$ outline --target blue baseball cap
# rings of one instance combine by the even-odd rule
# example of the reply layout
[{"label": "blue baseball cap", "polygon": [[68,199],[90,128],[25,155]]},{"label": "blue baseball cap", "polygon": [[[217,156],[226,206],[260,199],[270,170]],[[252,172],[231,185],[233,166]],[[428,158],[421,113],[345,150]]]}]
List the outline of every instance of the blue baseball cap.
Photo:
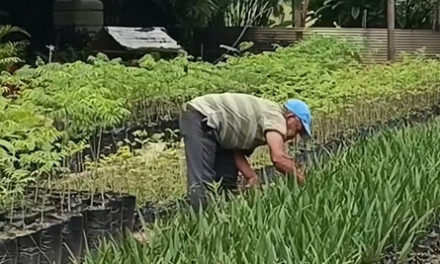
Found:
[{"label": "blue baseball cap", "polygon": [[291,112],[299,118],[308,136],[310,137],[312,136],[311,129],[311,125],[312,119],[311,112],[308,105],[304,102],[300,100],[296,99],[290,99],[284,104],[285,108]]}]

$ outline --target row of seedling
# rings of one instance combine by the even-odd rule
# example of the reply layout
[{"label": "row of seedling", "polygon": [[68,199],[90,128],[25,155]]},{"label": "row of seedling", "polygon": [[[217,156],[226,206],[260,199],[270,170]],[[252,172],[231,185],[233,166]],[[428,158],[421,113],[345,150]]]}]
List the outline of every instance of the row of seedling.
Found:
[{"label": "row of seedling", "polygon": [[97,194],[92,194],[84,192],[66,191],[50,191],[34,188],[28,188],[22,200],[7,210],[3,210],[0,214],[0,263],[5,264],[67,264],[80,259],[88,251],[92,251],[98,247],[101,239],[111,236],[116,237],[122,236],[125,230],[129,230],[133,228],[136,200],[134,196],[113,193]]}]

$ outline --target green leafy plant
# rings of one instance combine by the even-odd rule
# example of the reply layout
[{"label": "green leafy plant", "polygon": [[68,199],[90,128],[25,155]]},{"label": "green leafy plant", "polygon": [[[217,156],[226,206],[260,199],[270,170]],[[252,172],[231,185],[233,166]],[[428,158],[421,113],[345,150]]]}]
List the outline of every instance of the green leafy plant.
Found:
[{"label": "green leafy plant", "polygon": [[267,26],[271,25],[274,21],[270,21],[270,16],[274,14],[283,14],[283,1],[277,0],[266,1],[254,0],[234,0],[229,2],[224,14],[225,20],[225,26],[233,27],[256,26]]},{"label": "green leafy plant", "polygon": [[18,202],[23,194],[24,188],[30,184],[52,176],[62,168],[63,159],[68,156],[67,151],[76,144],[68,144],[61,146],[56,142],[62,138],[62,133],[56,130],[52,120],[38,113],[38,107],[29,102],[21,105],[14,104],[11,100],[0,97],[0,190],[0,209],[13,203]]},{"label": "green leafy plant", "polygon": [[[362,65],[357,54],[358,47],[330,38],[315,37],[292,47],[278,48],[276,52],[229,58],[226,62],[216,65],[200,62],[192,62],[186,57],[180,57],[170,61],[161,60],[147,55],[139,61],[139,67],[128,67],[102,54],[90,58],[88,63],[79,62],[61,65],[56,63],[44,65],[37,68],[24,67],[13,75],[0,75],[2,82],[19,87],[21,92],[13,102],[19,105],[29,103],[38,106],[36,112],[54,121],[53,125],[69,139],[85,139],[91,150],[91,161],[87,162],[87,172],[82,176],[74,178],[74,186],[85,189],[116,190],[140,195],[140,201],[169,201],[184,194],[184,174],[182,147],[177,146],[161,151],[156,150],[149,158],[153,164],[142,162],[142,167],[135,165],[143,160],[145,150],[135,151],[122,150],[117,154],[104,159],[99,164],[102,134],[115,127],[148,124],[177,117],[183,103],[197,96],[208,93],[231,92],[249,93],[281,103],[289,98],[300,98],[309,103],[313,110],[313,121],[314,140],[310,145],[331,141],[336,134],[353,132],[360,127],[388,121],[438,104],[440,97],[438,93],[440,62],[424,58],[423,54],[406,56],[402,62],[389,65]],[[253,164],[258,167],[270,163],[266,148],[261,148],[252,157]],[[112,178],[119,179],[130,178],[130,184],[118,185]],[[146,186],[154,186],[156,180],[164,182],[158,191]],[[177,169],[171,177],[167,166]],[[122,165],[122,156],[127,156],[126,165]]]},{"label": "green leafy plant", "polygon": [[201,214],[179,213],[171,218],[158,223],[146,234],[148,240],[142,244],[131,238],[121,245],[105,244],[97,254],[86,258],[85,263],[277,263],[375,263],[388,250],[399,251],[399,260],[405,260],[409,251],[417,239],[424,235],[424,231],[440,212],[439,163],[440,148],[438,143],[440,132],[440,124],[436,122],[427,126],[387,132],[370,140],[362,142],[339,154],[333,160],[310,169],[308,183],[303,187],[298,187],[293,179],[280,180],[273,186],[250,192],[229,202],[218,201]]},{"label": "green leafy plant", "polygon": [[157,142],[151,142],[137,138],[133,144],[140,143],[144,146],[140,149],[130,150],[130,146],[124,146],[119,148],[116,153],[102,158],[99,163],[92,160],[87,160],[85,164],[86,168],[86,172],[66,175],[61,181],[54,182],[54,189],[62,185],[66,189],[85,190],[90,192],[100,193],[104,191],[108,191],[124,193],[129,193],[136,195],[138,204],[142,207],[148,203],[153,203],[159,205],[166,205],[183,197],[186,191],[186,177],[184,176],[186,169],[184,157],[184,150],[182,145],[177,143],[169,147],[169,143],[161,141]]},{"label": "green leafy plant", "polygon": [[438,25],[438,18],[435,17],[438,16],[435,10],[438,9],[439,2],[435,0],[422,1],[406,0],[396,0],[397,21],[398,25],[402,28],[434,28],[436,22]]},{"label": "green leafy plant", "polygon": [[28,37],[31,37],[27,32],[20,28],[8,25],[1,25],[0,28],[0,72],[4,70],[8,70],[10,66],[22,61],[19,56],[21,55],[24,49],[28,45],[28,41],[6,41],[7,36],[13,33],[20,33]]},{"label": "green leafy plant", "polygon": [[[322,26],[333,26],[336,24],[343,27],[386,27],[386,7],[387,1],[381,0],[354,0],[350,1],[344,0],[311,0],[310,10],[314,10],[313,15],[317,20],[317,25]],[[438,0],[419,1],[415,0],[395,0],[396,10],[396,18],[397,26],[401,28],[408,29],[424,28],[428,29],[435,28],[437,21],[435,11],[438,6]]]},{"label": "green leafy plant", "polygon": [[[51,121],[45,126],[52,131],[62,134],[59,144],[64,147],[69,140],[87,141],[93,162],[89,162],[90,173],[98,180],[108,178],[104,173],[95,173],[92,165],[101,158],[102,140],[103,133],[116,127],[151,124],[160,120],[169,120],[177,117],[183,103],[197,96],[209,93],[238,92],[252,94],[281,103],[289,98],[300,98],[309,103],[313,110],[315,140],[310,144],[320,144],[329,140],[337,133],[347,133],[360,127],[411,114],[412,112],[438,104],[440,99],[438,94],[440,63],[435,60],[424,58],[423,54],[409,55],[401,62],[390,65],[362,65],[357,52],[359,48],[344,41],[320,37],[314,37],[291,47],[279,48],[274,52],[231,58],[217,65],[201,62],[192,62],[190,57],[182,56],[167,62],[147,55],[139,61],[140,67],[127,67],[118,60],[110,60],[104,53],[90,58],[87,63],[79,62],[64,64],[43,64],[36,68],[24,67],[15,73],[0,75],[0,84],[8,102],[18,109],[33,106],[31,113]],[[142,180],[147,187],[154,178],[148,176],[148,171],[161,179],[169,178],[169,172],[162,163],[141,173],[135,169],[132,173]],[[180,169],[180,158],[176,158],[177,153],[181,153],[181,148],[177,147],[156,155],[161,157],[156,163],[169,159],[169,165]],[[153,200],[171,199],[183,190],[182,185],[165,189],[160,195],[152,194]],[[253,157],[255,165],[266,164],[268,159],[263,149],[260,154]],[[147,193],[123,184],[124,191],[132,193]],[[138,157],[144,154],[134,152],[128,164],[136,164]],[[126,173],[120,170],[114,173],[115,178],[125,177]],[[86,177],[77,177],[86,181],[85,185],[95,188]],[[115,187],[110,183],[99,188],[110,189]],[[64,160],[62,167],[70,165]],[[106,162],[108,167],[112,167],[111,162]],[[121,165],[117,158],[114,163]],[[127,165],[131,170],[135,165]],[[11,94],[6,91],[19,91]],[[25,149],[31,153],[35,150]],[[26,161],[35,159],[30,157]]]}]

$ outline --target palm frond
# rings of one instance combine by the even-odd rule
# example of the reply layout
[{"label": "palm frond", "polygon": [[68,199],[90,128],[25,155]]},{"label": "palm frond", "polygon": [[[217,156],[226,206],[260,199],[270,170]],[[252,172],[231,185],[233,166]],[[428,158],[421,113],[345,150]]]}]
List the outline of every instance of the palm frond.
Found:
[{"label": "palm frond", "polygon": [[31,37],[29,33],[23,29],[20,28],[15,26],[7,25],[4,25],[0,26],[0,42],[2,42],[4,37],[10,34],[15,33],[20,33],[24,35],[29,38]]},{"label": "palm frond", "polygon": [[257,26],[266,26],[269,20],[270,15],[276,10],[281,10],[281,6],[284,1],[274,0],[269,1],[257,0],[232,0],[225,13],[225,22],[226,26],[244,26],[248,25]]},{"label": "palm frond", "polygon": [[5,41],[5,37],[13,33],[19,33],[23,34],[28,37],[31,37],[26,31],[18,27],[13,26],[9,25],[2,25],[0,28],[0,71],[6,70],[11,66],[17,63],[23,61],[19,57],[21,55],[25,48],[30,42],[26,40],[20,41]]}]

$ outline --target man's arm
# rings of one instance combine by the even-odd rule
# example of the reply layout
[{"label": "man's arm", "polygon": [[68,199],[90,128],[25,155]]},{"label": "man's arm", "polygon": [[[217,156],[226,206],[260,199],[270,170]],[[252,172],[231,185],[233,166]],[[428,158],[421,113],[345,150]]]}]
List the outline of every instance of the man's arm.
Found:
[{"label": "man's arm", "polygon": [[251,167],[249,163],[244,154],[240,151],[235,151],[234,153],[235,163],[238,169],[242,174],[244,177],[251,185],[258,184],[258,176],[255,172]]},{"label": "man's arm", "polygon": [[306,181],[302,171],[298,168],[293,159],[292,159],[286,154],[284,146],[284,141],[282,135],[279,133],[274,131],[270,131],[266,133],[266,138],[268,146],[270,150],[271,159],[278,171],[284,174],[295,174],[297,179],[298,184],[302,185]]}]

